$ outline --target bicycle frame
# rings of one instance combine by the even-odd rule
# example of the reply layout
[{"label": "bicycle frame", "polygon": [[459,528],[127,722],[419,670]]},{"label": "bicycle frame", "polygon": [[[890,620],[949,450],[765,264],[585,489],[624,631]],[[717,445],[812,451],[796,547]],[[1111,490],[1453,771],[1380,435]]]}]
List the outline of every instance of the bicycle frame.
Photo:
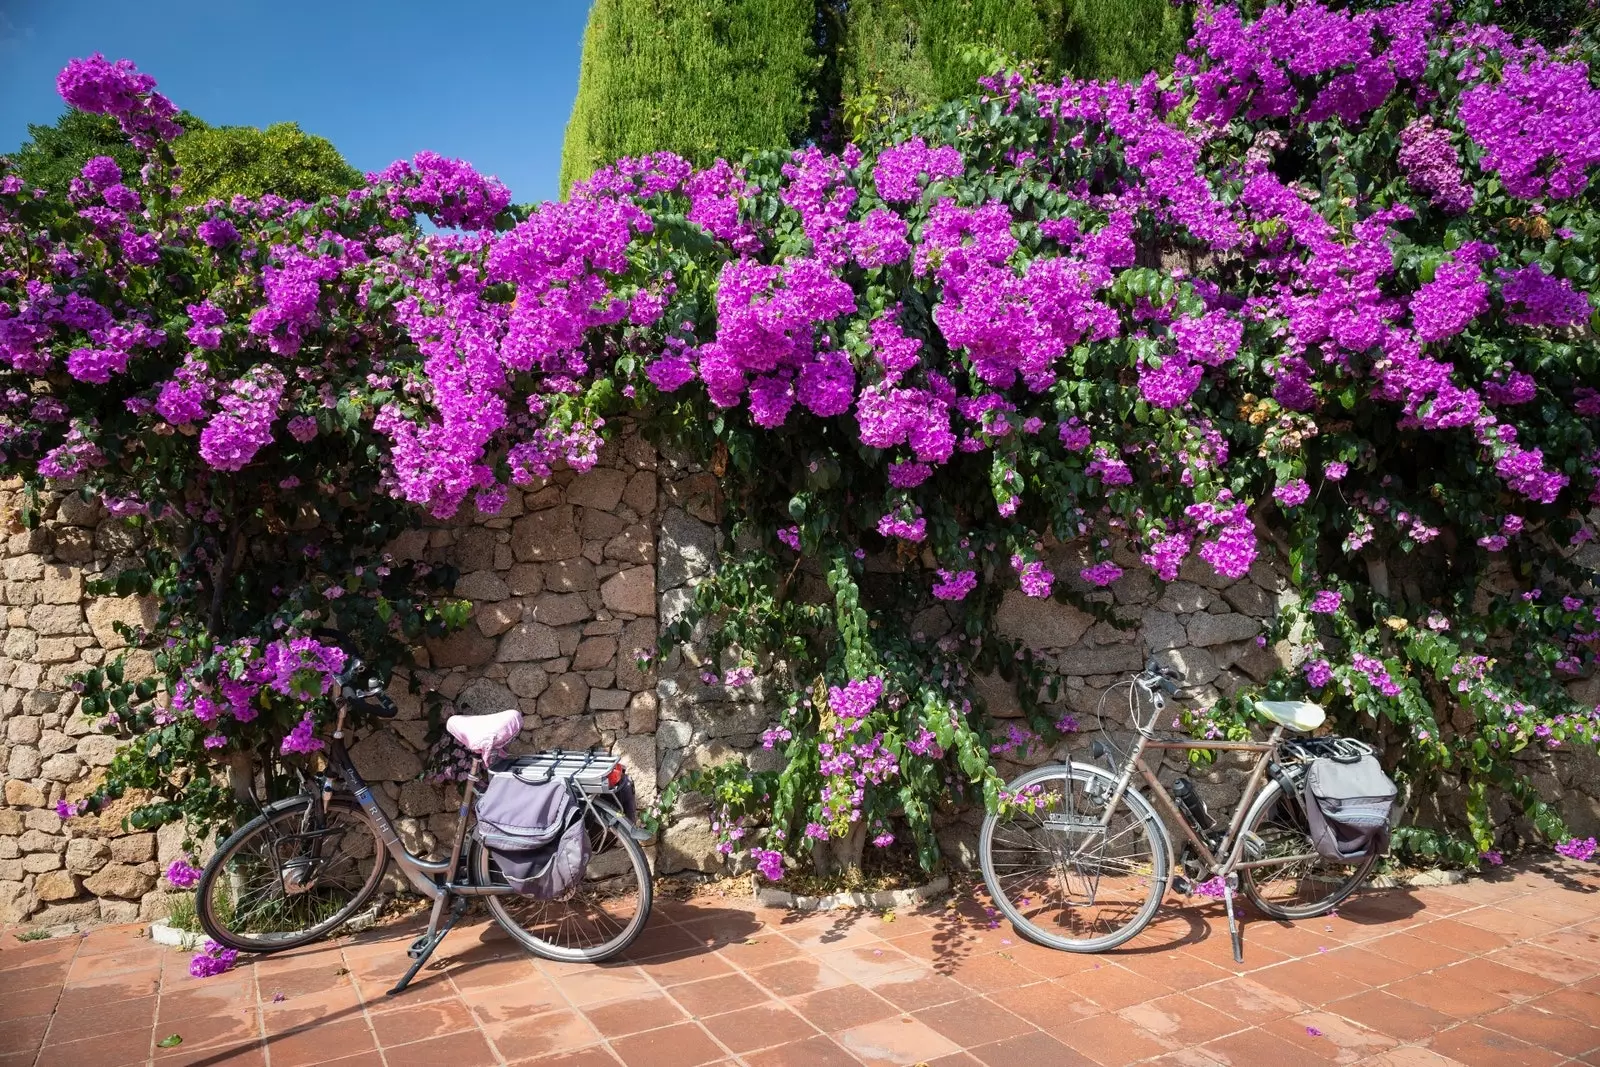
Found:
[{"label": "bicycle frame", "polygon": [[[1284,728],[1277,725],[1266,742],[1224,742],[1164,740],[1156,738],[1152,732],[1141,732],[1132,752],[1119,777],[1102,822],[1107,826],[1115,807],[1131,784],[1135,770],[1142,776],[1150,794],[1182,831],[1187,841],[1197,851],[1209,874],[1225,875],[1241,869],[1282,865],[1308,857],[1284,857],[1268,860],[1242,861],[1243,823],[1262,786],[1280,745]],[[1143,759],[1143,753],[1150,751],[1235,751],[1259,753],[1222,841],[1215,852],[1194,828],[1188,815],[1174,799]]]}]

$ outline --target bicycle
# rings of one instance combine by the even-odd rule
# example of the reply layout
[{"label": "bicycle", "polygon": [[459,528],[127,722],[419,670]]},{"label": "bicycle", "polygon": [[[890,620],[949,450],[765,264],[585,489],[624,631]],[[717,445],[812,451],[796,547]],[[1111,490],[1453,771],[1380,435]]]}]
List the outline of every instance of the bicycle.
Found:
[{"label": "bicycle", "polygon": [[[616,757],[597,751],[553,750],[510,759],[496,757],[497,748],[519,734],[523,716],[515,709],[487,715],[451,715],[445,729],[475,756],[462,795],[448,860],[431,860],[411,853],[350,758],[345,742],[346,714],[358,711],[389,719],[399,712],[377,678],[364,678],[360,658],[343,641],[348,663],[335,690],[336,722],[321,772],[305,776],[305,788],[296,795],[266,805],[219,846],[197,883],[197,914],[204,932],[223,947],[255,953],[285,951],[325,937],[358,915],[379,888],[391,860],[416,892],[433,901],[428,929],[408,949],[414,963],[388,995],[402,992],[474,900],[481,897],[499,926],[534,955],[563,962],[599,962],[624,950],[642,931],[652,907],[651,873],[640,843],[652,836],[632,825],[622,794],[626,773]],[[533,782],[564,778],[581,802],[592,853],[581,881],[553,900],[519,895],[506,883],[489,849],[468,833],[475,793],[487,774],[515,774]]]},{"label": "bicycle", "polygon": [[[1235,960],[1242,962],[1242,934],[1233,899],[1240,889],[1261,913],[1274,919],[1301,919],[1325,914],[1357,889],[1373,870],[1376,853],[1347,864],[1320,856],[1308,835],[1300,785],[1305,766],[1317,755],[1349,760],[1373,749],[1350,738],[1285,738],[1285,732],[1310,733],[1326,719],[1319,705],[1301,701],[1255,701],[1255,708],[1275,725],[1265,742],[1158,739],[1154,725],[1170,697],[1178,697],[1181,675],[1150,660],[1144,670],[1109,688],[1101,699],[1127,685],[1130,719],[1138,736],[1119,764],[1099,739],[1091,747],[1091,757],[1106,762],[1106,769],[1069,759],[1026,772],[1005,787],[1000,809],[986,816],[980,832],[980,864],[994,902],[1022,935],[1049,947],[1080,953],[1110,950],[1137,936],[1153,919],[1172,876],[1182,892],[1221,885]],[[1181,777],[1170,794],[1142,758],[1150,751],[1244,751],[1258,755],[1227,826],[1217,824],[1188,780]],[[1172,836],[1149,798],[1159,802],[1184,835],[1178,873],[1174,876]],[[1136,771],[1149,791],[1149,797],[1132,783]]]}]

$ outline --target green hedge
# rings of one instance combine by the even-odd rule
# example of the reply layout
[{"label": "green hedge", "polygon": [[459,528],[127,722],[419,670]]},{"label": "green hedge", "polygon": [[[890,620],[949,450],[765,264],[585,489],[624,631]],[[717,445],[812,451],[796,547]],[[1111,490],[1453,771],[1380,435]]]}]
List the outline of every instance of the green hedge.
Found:
[{"label": "green hedge", "polygon": [[565,141],[561,174],[562,188],[619,157],[669,149],[701,165],[717,155],[784,146],[803,138],[811,128],[816,84],[823,65],[816,43],[817,5],[810,0],[595,0],[585,34],[579,87]]}]

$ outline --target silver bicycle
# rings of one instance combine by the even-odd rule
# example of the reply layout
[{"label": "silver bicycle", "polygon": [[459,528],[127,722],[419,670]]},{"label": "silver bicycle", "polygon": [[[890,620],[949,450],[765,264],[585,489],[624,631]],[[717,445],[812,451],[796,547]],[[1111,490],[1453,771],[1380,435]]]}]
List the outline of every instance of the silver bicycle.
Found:
[{"label": "silver bicycle", "polygon": [[[1144,670],[1108,690],[1102,700],[1126,686],[1130,720],[1138,733],[1130,751],[1115,759],[1107,745],[1095,741],[1090,753],[1106,767],[1070,760],[1037,768],[1007,784],[998,810],[986,816],[980,832],[980,863],[996,905],[1023,935],[1046,946],[1077,952],[1102,952],[1127,942],[1152,922],[1171,879],[1179,889],[1224,897],[1235,959],[1242,960],[1242,937],[1233,897],[1239,890],[1268,918],[1299,919],[1325,914],[1362,884],[1377,861],[1375,854],[1347,864],[1320,856],[1309,836],[1299,784],[1306,764],[1318,755],[1346,759],[1373,751],[1361,742],[1344,738],[1285,738],[1285,732],[1309,733],[1325,721],[1321,707],[1303,701],[1256,701],[1255,708],[1275,726],[1265,742],[1158,739],[1154,727],[1170,696],[1178,696],[1180,675],[1151,661]],[[1257,755],[1238,804],[1225,826],[1213,817],[1187,779],[1179,778],[1170,793],[1143,758],[1148,751],[1246,751]],[[1174,870],[1174,841],[1151,799],[1155,799],[1185,839]],[[1137,772],[1149,794],[1133,783]]]},{"label": "silver bicycle", "polygon": [[[284,951],[327,936],[358,915],[378,890],[391,859],[414,891],[434,902],[428,927],[409,949],[413,964],[389,994],[401,993],[477,897],[506,932],[537,956],[567,962],[599,962],[624,950],[644,928],[652,905],[651,873],[640,843],[651,835],[635,827],[626,813],[624,768],[614,756],[598,751],[549,751],[507,760],[493,760],[489,738],[515,736],[521,726],[521,712],[449,717],[446,729],[476,755],[470,777],[464,782],[455,835],[447,859],[433,860],[410,853],[350,758],[345,742],[345,716],[357,710],[388,719],[398,711],[375,680],[361,681],[361,661],[352,654],[336,699],[337,723],[328,744],[326,764],[300,794],[267,805],[219,846],[197,884],[197,915],[204,931],[221,946],[254,953]],[[469,832],[475,793],[488,774],[514,774],[529,780],[564,779],[581,803],[592,852],[583,879],[559,897],[547,899],[517,894],[501,874],[490,851]]]}]

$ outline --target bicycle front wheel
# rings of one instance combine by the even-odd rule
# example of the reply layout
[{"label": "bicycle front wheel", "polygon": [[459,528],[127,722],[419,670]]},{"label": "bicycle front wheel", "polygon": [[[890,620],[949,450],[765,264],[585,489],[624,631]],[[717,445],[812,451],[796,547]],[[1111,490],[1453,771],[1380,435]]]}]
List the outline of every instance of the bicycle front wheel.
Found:
[{"label": "bicycle front wheel", "polygon": [[[646,856],[629,831],[628,824],[615,813],[596,805],[584,815],[592,851],[582,880],[563,895],[550,899],[514,894],[493,895],[483,898],[495,920],[530,952],[543,958],[566,962],[600,962],[624,950],[642,931],[652,907],[651,873]],[[478,885],[506,885],[505,880],[488,849],[474,841],[471,867]]]},{"label": "bicycle front wheel", "polygon": [[301,796],[273,804],[225,840],[205,869],[197,886],[197,917],[206,934],[224,947],[255,953],[270,953],[300,946],[326,936],[359,912],[379,887],[388,857],[375,826],[363,810],[348,799],[336,798],[322,814],[320,798]]},{"label": "bicycle front wheel", "polygon": [[1101,952],[1132,939],[1151,921],[1163,898],[1170,870],[1171,847],[1164,827],[1144,796],[1127,789],[1112,810],[1106,807],[1115,790],[1115,780],[1103,770],[1077,763],[1037,768],[1006,786],[1010,799],[1002,811],[986,816],[980,832],[980,862],[985,881],[996,905],[1023,936],[1049,947],[1076,952]]},{"label": "bicycle front wheel", "polygon": [[1263,914],[1273,919],[1290,920],[1310,918],[1325,914],[1357,889],[1368,877],[1377,861],[1376,854],[1350,864],[1319,855],[1311,838],[1301,797],[1286,792],[1275,779],[1267,785],[1246,817],[1243,861],[1264,864],[1239,870],[1241,890]]}]

